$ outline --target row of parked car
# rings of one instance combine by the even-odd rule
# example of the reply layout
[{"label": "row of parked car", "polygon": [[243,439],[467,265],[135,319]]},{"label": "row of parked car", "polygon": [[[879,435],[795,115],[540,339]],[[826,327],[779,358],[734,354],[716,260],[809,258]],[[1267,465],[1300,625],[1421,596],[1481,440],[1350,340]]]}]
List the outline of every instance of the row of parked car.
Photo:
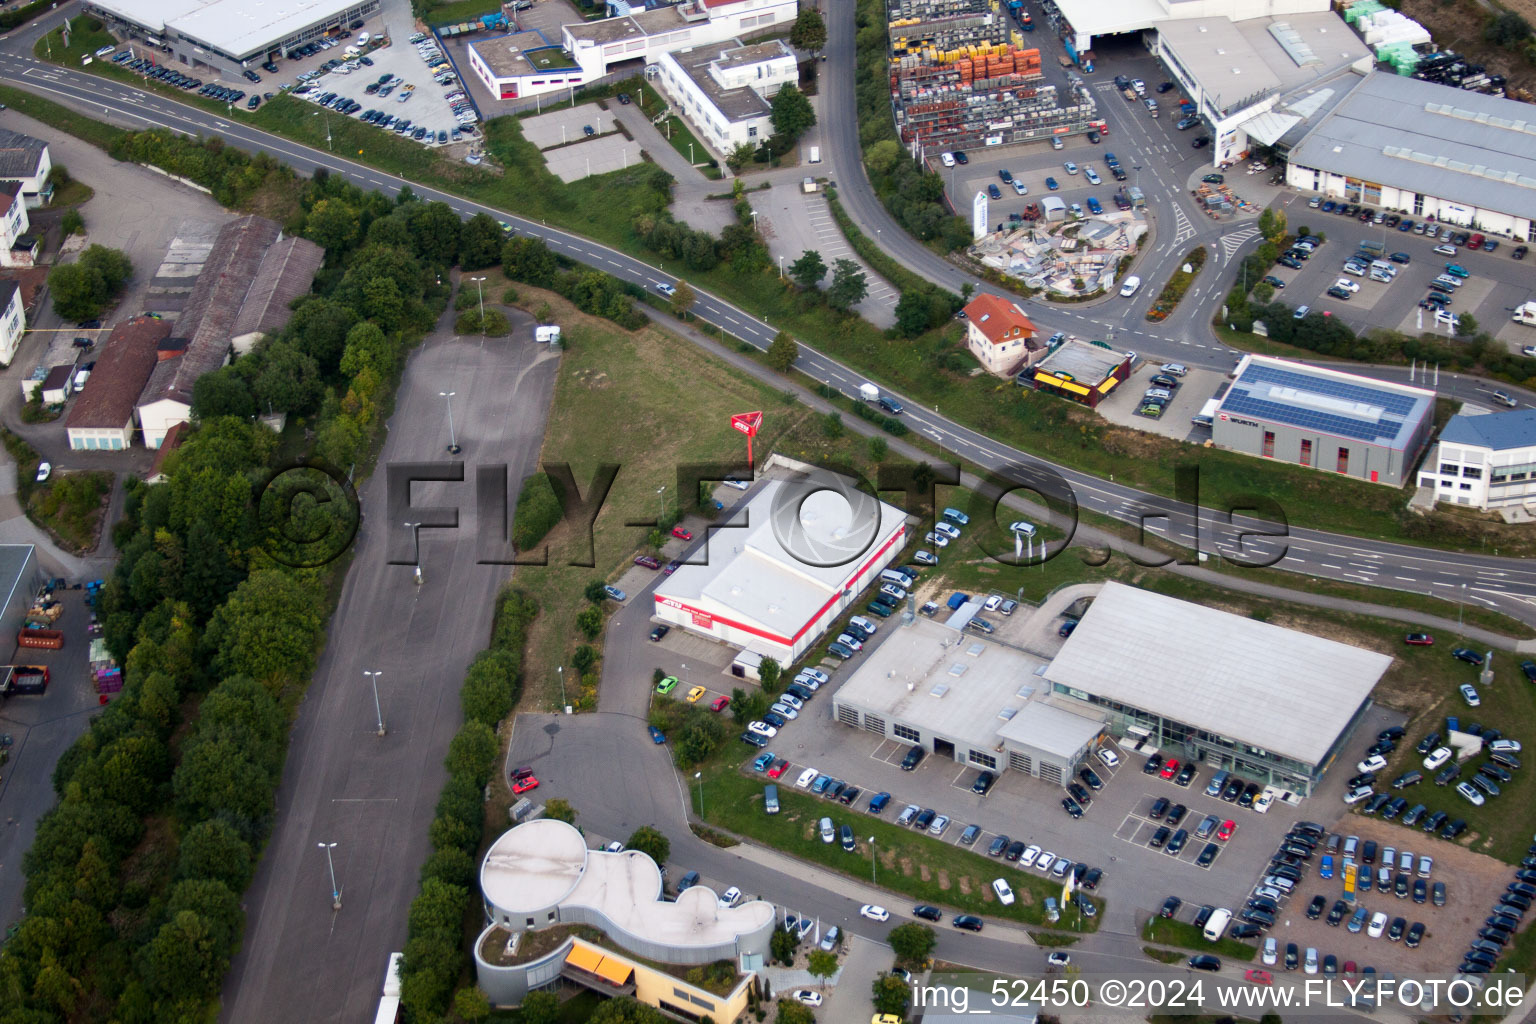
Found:
[{"label": "row of parked car", "polygon": [[131,52],[125,50],[112,57],[112,62],[139,73],[149,80],[158,81],[186,90],[195,90],[203,85],[202,81],[182,73],[174,68],[159,64],[150,58],[134,58]]},{"label": "row of parked car", "polygon": [[1532,843],[1516,872],[1515,880],[1509,883],[1492,908],[1492,912],[1465,953],[1458,969],[1462,974],[1485,974],[1490,972],[1502,955],[1504,949],[1521,926],[1522,918],[1536,899],[1536,843]]},{"label": "row of parked car", "polygon": [[[1341,202],[1314,197],[1307,205],[1324,213],[1333,213],[1355,218],[1362,222],[1395,229],[1401,232],[1412,232],[1430,239],[1440,238],[1455,246],[1490,252],[1498,250],[1499,241],[1478,232],[1459,231],[1450,225],[1415,220],[1398,213],[1377,210],[1357,204]],[[1511,254],[1517,259],[1523,259],[1529,250],[1527,246],[1519,244]]]}]

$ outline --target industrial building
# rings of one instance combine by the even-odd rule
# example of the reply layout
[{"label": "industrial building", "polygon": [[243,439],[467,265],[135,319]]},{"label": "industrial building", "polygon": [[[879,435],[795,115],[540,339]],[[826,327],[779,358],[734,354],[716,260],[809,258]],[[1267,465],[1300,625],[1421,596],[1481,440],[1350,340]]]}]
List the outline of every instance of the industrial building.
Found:
[{"label": "industrial building", "polygon": [[1186,19],[1224,18],[1236,21],[1266,17],[1286,17],[1329,11],[1329,0],[1117,0],[1113,3],[1105,3],[1100,0],[1055,0],[1056,22],[1050,26],[1058,31],[1069,46],[1069,55],[1092,49],[1095,37],[1139,33],[1152,29],[1162,30],[1171,22]]},{"label": "industrial building", "polygon": [[793,51],[780,39],[761,43],[726,47],[696,47],[661,55],[655,63],[658,70],[655,80],[674,105],[695,126],[702,141],[720,155],[727,156],[739,145],[759,145],[773,133],[770,100],[784,85],[796,83],[799,72]]},{"label": "industrial building", "polygon": [[1442,429],[1437,443],[1428,451],[1418,475],[1419,487],[1431,488],[1436,501],[1472,506],[1485,511],[1536,504],[1536,409],[1523,409],[1506,412],[1453,416]]},{"label": "industrial building", "polygon": [[636,59],[652,65],[665,53],[701,46],[710,46],[794,22],[798,12],[798,0],[685,0],[681,3],[655,6],[637,13],[627,13],[597,21],[569,23],[562,28],[562,40],[565,51],[578,62],[590,80],[608,74],[613,65]]},{"label": "industrial building", "polygon": [[834,694],[833,718],[842,724],[906,744],[918,745],[930,752],[982,770],[1022,772],[1064,786],[1104,732],[1103,714],[1082,715],[1046,703],[1051,688],[1041,677],[1046,660],[962,629],[979,603],[948,623],[920,617],[903,626],[889,619],[890,632]]},{"label": "industrial building", "polygon": [[112,31],[174,56],[181,65],[195,69],[210,69],[217,72],[243,69],[281,56],[332,31],[378,13],[380,0],[270,0],[256,4],[247,0],[88,0],[84,11],[100,19]]},{"label": "industrial building", "polygon": [[95,366],[68,414],[65,427],[71,450],[125,450],[131,446],[135,425],[135,405],[159,358],[159,345],[171,333],[171,324],[163,319],[141,316],[115,325],[95,362]]},{"label": "industrial building", "polygon": [[1409,480],[1428,442],[1433,423],[1435,392],[1266,356],[1247,355],[1234,372],[1235,378],[1213,417],[1212,440],[1218,447],[1396,487]]},{"label": "industrial building", "polygon": [[21,287],[15,280],[0,279],[0,365],[8,366],[14,358],[25,330],[25,313],[21,298]]},{"label": "industrial building", "polygon": [[45,581],[42,569],[37,560],[35,547],[30,544],[0,544],[0,599],[0,630],[13,639],[25,624],[27,613]]},{"label": "industrial building", "polygon": [[53,189],[48,180],[52,167],[51,156],[46,142],[14,131],[0,130],[0,183],[15,183],[20,186],[19,193],[22,201],[30,208],[51,202]]},{"label": "industrial building", "polygon": [[222,227],[171,334],[178,344],[162,343],[160,357],[135,405],[145,446],[157,449],[171,427],[190,420],[193,386],[198,378],[223,366],[233,355],[248,350],[261,335],[278,333],[291,315],[290,303],[309,290],[325,252],[309,240],[284,235],[276,221],[248,215]]},{"label": "industrial building", "polygon": [[1367,75],[1311,127],[1289,151],[1286,181],[1293,187],[1380,209],[1536,242],[1536,127],[1527,104],[1385,72]]},{"label": "industrial building", "polygon": [[1010,376],[1044,355],[1044,346],[1035,340],[1039,330],[1017,303],[991,293],[978,293],[964,308],[968,348],[987,371],[1000,376]]},{"label": "industrial building", "polygon": [[587,81],[586,71],[562,49],[537,30],[526,30],[468,43],[466,49],[471,70],[492,95],[501,100],[515,100],[578,87]]},{"label": "industrial building", "polygon": [[[777,917],[775,906],[757,899],[722,907],[718,892],[698,884],[666,900],[660,867],[645,853],[629,850],[614,852],[588,849],[582,833],[566,822],[540,817],[517,825],[500,837],[486,853],[478,876],[489,925],[475,941],[476,980],[494,1007],[519,1005],[530,991],[568,983],[609,995],[630,995],[679,1019],[737,1020],[756,991]],[[724,960],[736,966],[738,975],[723,995],[687,980],[689,968]],[[521,943],[522,937],[554,931],[555,949],[549,950],[549,941]],[[541,951],[531,955],[518,953],[527,944]],[[599,939],[589,937],[592,927],[603,932]]]},{"label": "industrial building", "polygon": [[770,479],[724,523],[710,526],[704,547],[654,590],[654,614],[659,620],[788,665],[799,659],[900,553],[908,537],[906,513],[855,487],[849,479],[820,470]]},{"label": "industrial building", "polygon": [[30,220],[17,183],[9,182],[0,185],[0,266],[13,267],[29,267],[33,265],[39,245],[37,238],[30,234]]},{"label": "industrial building", "polygon": [[1113,734],[1170,756],[1221,768],[1302,796],[1310,794],[1370,704],[1370,692],[1393,662],[1389,656],[1117,583],[1106,582],[1043,675],[1057,701],[1104,719]]},{"label": "industrial building", "polygon": [[1123,381],[1129,379],[1132,369],[1132,354],[1113,349],[1103,342],[1088,342],[1075,338],[1066,338],[1033,366],[1021,382],[1040,391],[1054,394],[1093,408]]}]

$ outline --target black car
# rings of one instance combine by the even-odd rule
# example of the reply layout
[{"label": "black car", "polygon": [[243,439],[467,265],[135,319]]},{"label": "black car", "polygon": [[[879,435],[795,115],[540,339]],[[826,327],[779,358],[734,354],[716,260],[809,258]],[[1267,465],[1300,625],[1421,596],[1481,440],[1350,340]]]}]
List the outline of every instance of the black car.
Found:
[{"label": "black car", "polygon": [[1346,791],[1365,786],[1371,786],[1377,779],[1377,774],[1373,772],[1366,772],[1355,775],[1346,782]]},{"label": "black car", "polygon": [[1103,780],[1090,768],[1085,766],[1079,770],[1078,775],[1091,790],[1098,791],[1103,789]]},{"label": "black car", "polygon": [[1266,928],[1272,927],[1275,922],[1275,915],[1268,911],[1251,908],[1244,910],[1240,916],[1241,920]]},{"label": "black car", "polygon": [[1165,899],[1160,911],[1160,916],[1164,918],[1173,918],[1176,914],[1182,905],[1182,900],[1176,896],[1170,896]]},{"label": "black car", "polygon": [[1486,926],[1478,932],[1479,938],[1502,946],[1507,944],[1513,936],[1513,931],[1502,927],[1494,926]]},{"label": "black car", "polygon": [[1102,877],[1102,870],[1096,867],[1088,870],[1082,880],[1082,888],[1091,891],[1095,890]]},{"label": "black car", "polygon": [[1255,938],[1261,935],[1264,929],[1252,923],[1243,922],[1231,925],[1227,933],[1228,937],[1235,939],[1242,939]]},{"label": "black car", "polygon": [[1147,843],[1151,848],[1156,849],[1161,848],[1167,842],[1172,830],[1164,826],[1157,829]]},{"label": "black car", "polygon": [[1453,840],[1466,831],[1467,825],[1463,819],[1455,819],[1444,826],[1439,834],[1442,839]]},{"label": "black car", "polygon": [[261,80],[260,76],[254,72],[247,69],[242,72],[243,77],[254,83],[259,83]]},{"label": "black car", "polygon": [[1483,775],[1502,783],[1508,783],[1512,781],[1512,775],[1508,770],[1494,763],[1490,762],[1479,766],[1478,775]]},{"label": "black car", "polygon": [[1281,256],[1276,261],[1276,263],[1287,268],[1299,270],[1303,268],[1303,264],[1298,260],[1288,256]]},{"label": "black car", "polygon": [[1446,887],[1444,882],[1435,882],[1432,887],[1431,894],[1431,901],[1435,907],[1443,907],[1446,903]]},{"label": "black car", "polygon": [[1015,841],[1008,845],[1005,855],[1005,859],[1012,862],[1017,862],[1027,848],[1027,844],[1022,841]]},{"label": "black car", "polygon": [[861,794],[861,789],[858,787],[850,786],[841,793],[837,800],[845,805],[851,805],[856,802]]},{"label": "black car", "polygon": [[1249,783],[1244,788],[1237,801],[1240,807],[1251,808],[1255,800],[1261,791],[1260,785],[1254,783]]},{"label": "black car", "polygon": [[1364,844],[1361,850],[1361,863],[1365,865],[1374,865],[1377,856],[1378,844],[1375,840],[1367,840]]},{"label": "black car", "polygon": [[1337,927],[1349,911],[1348,905],[1342,900],[1337,900],[1330,910],[1326,919],[1326,923],[1331,926]]},{"label": "black car", "polygon": [[1202,850],[1196,862],[1199,867],[1208,867],[1216,858],[1219,852],[1220,848],[1216,843],[1207,843]]},{"label": "black car", "polygon": [[1417,948],[1421,941],[1425,932],[1425,925],[1421,922],[1414,922],[1408,929],[1405,936],[1405,945],[1409,948]]},{"label": "black car", "polygon": [[1066,813],[1074,819],[1080,819],[1083,815],[1083,808],[1072,798],[1068,797],[1061,800],[1061,805]]},{"label": "black car", "polygon": [[1181,851],[1186,843],[1188,838],[1188,831],[1180,827],[1172,836],[1168,841],[1165,852],[1171,855],[1178,855]]},{"label": "black car", "polygon": [[1202,905],[1199,909],[1193,921],[1194,927],[1203,929],[1215,909],[1213,905]]},{"label": "black car", "polygon": [[1087,789],[1081,785],[1075,782],[1068,785],[1068,791],[1072,798],[1085,807],[1091,803],[1092,798]]},{"label": "black car", "polygon": [[1323,895],[1319,894],[1313,897],[1306,910],[1306,917],[1310,920],[1315,920],[1320,917],[1327,905],[1326,899]]},{"label": "black car", "polygon": [[1160,754],[1152,754],[1146,761],[1142,769],[1143,773],[1149,775],[1156,774],[1161,768],[1164,760]]},{"label": "black car", "polygon": [[1227,802],[1235,802],[1244,790],[1244,784],[1241,780],[1233,779],[1225,787],[1221,795],[1221,799]]},{"label": "black car", "polygon": [[942,918],[942,912],[939,908],[929,905],[919,905],[914,907],[912,912],[915,917],[934,922],[939,922]]},{"label": "black car", "polygon": [[1484,657],[1482,653],[1468,648],[1456,648],[1451,652],[1453,657],[1464,662],[1474,666],[1481,666],[1484,662]]},{"label": "black car", "polygon": [[999,857],[1007,850],[1010,844],[1010,838],[1006,835],[998,835],[991,843],[987,851],[988,855],[994,857]]},{"label": "black car", "polygon": [[1170,801],[1166,798],[1161,798],[1156,799],[1148,812],[1148,817],[1154,820],[1160,820],[1170,807]]},{"label": "black car", "polygon": [[915,818],[913,822],[913,828],[919,832],[925,831],[937,815],[937,812],[931,809],[923,809]]},{"label": "black car", "polygon": [[1417,904],[1423,904],[1427,901],[1428,887],[1428,882],[1421,878],[1414,881],[1412,889],[1412,899]]},{"label": "black car", "polygon": [[1182,804],[1175,804],[1169,811],[1166,818],[1166,823],[1170,826],[1178,826],[1187,814],[1187,807]]},{"label": "black car", "polygon": [[983,928],[983,922],[981,918],[974,915],[958,915],[952,919],[952,927],[979,933]]},{"label": "black car", "polygon": [[1299,965],[1300,958],[1298,945],[1295,943],[1287,943],[1285,950],[1283,963],[1286,971],[1295,971]]},{"label": "black car", "polygon": [[1421,755],[1427,755],[1432,750],[1439,745],[1440,735],[1439,731],[1432,731],[1423,738],[1415,748],[1417,753]]},{"label": "black car", "polygon": [[1405,810],[1407,806],[1407,799],[1403,797],[1397,797],[1389,800],[1383,808],[1382,815],[1383,820],[1393,820]]},{"label": "black car", "polygon": [[1405,874],[1397,874],[1394,881],[1393,891],[1396,897],[1400,899],[1406,899],[1410,892],[1410,883],[1409,876]]},{"label": "black car", "polygon": [[1436,775],[1434,781],[1437,786],[1445,786],[1458,777],[1461,773],[1461,766],[1458,762],[1452,761],[1439,771]]},{"label": "black car", "polygon": [[974,781],[971,788],[973,793],[984,796],[990,791],[996,780],[995,774],[989,771],[982,771]]}]

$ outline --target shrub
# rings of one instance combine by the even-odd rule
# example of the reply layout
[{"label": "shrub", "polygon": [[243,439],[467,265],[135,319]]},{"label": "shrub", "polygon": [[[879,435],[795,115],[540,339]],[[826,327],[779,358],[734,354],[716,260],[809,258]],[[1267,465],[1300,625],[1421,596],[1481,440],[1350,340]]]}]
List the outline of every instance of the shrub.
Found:
[{"label": "shrub", "polygon": [[534,473],[525,480],[519,495],[514,515],[513,540],[515,548],[519,551],[528,551],[540,542],[560,521],[563,515],[562,503],[553,481],[546,473]]}]

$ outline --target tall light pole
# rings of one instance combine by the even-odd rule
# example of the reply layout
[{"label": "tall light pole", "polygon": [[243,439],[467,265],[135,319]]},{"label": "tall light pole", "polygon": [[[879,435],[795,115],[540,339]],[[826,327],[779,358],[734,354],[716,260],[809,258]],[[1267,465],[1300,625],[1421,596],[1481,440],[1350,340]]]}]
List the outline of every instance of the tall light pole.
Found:
[{"label": "tall light pole", "polygon": [[705,818],[704,809],[704,796],[702,784],[702,772],[695,772],[695,778],[699,786],[699,801],[700,805],[699,814],[701,819]]},{"label": "tall light pole", "polygon": [[364,670],[364,675],[370,677],[376,706],[377,724],[377,735],[383,737],[386,733],[382,717],[381,707],[377,685],[377,677],[382,674],[381,671]]},{"label": "tall light pole", "polygon": [[419,586],[422,581],[422,574],[420,562],[419,533],[420,522],[408,522],[402,525],[413,531],[413,541],[415,552],[415,581]]},{"label": "tall light pole", "polygon": [[561,706],[563,709],[566,705],[565,691],[563,681],[563,666],[557,666],[557,674],[559,681],[561,692]]},{"label": "tall light pole", "polygon": [[334,864],[331,851],[338,845],[334,842],[330,843],[318,842],[318,847],[326,851],[327,859],[333,891],[332,898],[333,911],[341,910],[341,898],[335,875]]},{"label": "tall light pole", "polygon": [[487,278],[483,276],[468,278],[477,284],[477,291],[479,302],[479,312],[482,331],[481,329],[482,336],[485,332],[484,329],[483,290],[483,283]]},{"label": "tall light pole", "polygon": [[876,850],[876,837],[872,836],[869,839],[871,849],[872,865],[872,885],[876,882],[877,861]]},{"label": "tall light pole", "polygon": [[665,484],[659,488],[657,492],[659,499],[659,520],[665,519],[665,504],[664,493],[666,489]]},{"label": "tall light pole", "polygon": [[783,278],[783,259],[784,259],[783,255],[778,256],[779,268],[779,276],[782,281]]},{"label": "tall light pole", "polygon": [[456,454],[460,453],[462,449],[456,442],[452,413],[451,402],[451,398],[455,396],[457,392],[440,392],[440,397],[444,397],[447,402],[447,408],[450,431],[450,443],[446,450],[452,454]]},{"label": "tall light pole", "polygon": [[311,116],[323,116],[326,129],[326,135],[328,150],[333,152],[332,139],[331,133],[329,127],[328,114],[324,111],[317,111]]}]

